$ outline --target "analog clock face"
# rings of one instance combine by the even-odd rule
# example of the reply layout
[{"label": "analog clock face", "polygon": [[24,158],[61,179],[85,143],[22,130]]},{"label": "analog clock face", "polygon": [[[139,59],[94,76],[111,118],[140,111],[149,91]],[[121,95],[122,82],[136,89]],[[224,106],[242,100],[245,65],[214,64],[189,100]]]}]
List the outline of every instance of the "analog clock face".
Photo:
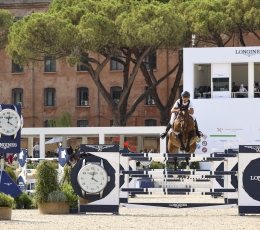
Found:
[{"label": "analog clock face", "polygon": [[77,178],[79,186],[85,191],[89,193],[97,193],[103,190],[107,184],[108,180],[108,176],[107,173],[104,168],[97,164],[91,163],[90,163],[81,168],[81,169],[78,174]]},{"label": "analog clock face", "polygon": [[5,135],[10,136],[15,135],[19,130],[21,126],[21,120],[19,114],[15,111],[11,109],[5,109],[0,112],[0,132]]}]

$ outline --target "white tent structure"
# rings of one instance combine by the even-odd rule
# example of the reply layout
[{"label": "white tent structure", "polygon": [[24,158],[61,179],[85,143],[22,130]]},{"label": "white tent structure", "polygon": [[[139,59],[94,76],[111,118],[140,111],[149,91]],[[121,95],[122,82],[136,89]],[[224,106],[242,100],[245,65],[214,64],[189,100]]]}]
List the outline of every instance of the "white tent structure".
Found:
[{"label": "white tent structure", "polygon": [[[62,137],[53,137],[53,138],[45,142],[45,144],[51,144],[61,142],[63,141]],[[68,141],[70,138],[67,138]]]}]

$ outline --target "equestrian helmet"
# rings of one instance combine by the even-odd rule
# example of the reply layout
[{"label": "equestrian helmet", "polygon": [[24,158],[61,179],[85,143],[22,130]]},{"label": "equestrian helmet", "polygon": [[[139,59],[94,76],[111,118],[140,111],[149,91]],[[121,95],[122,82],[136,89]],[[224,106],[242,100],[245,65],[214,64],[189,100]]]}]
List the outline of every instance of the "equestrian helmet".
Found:
[{"label": "equestrian helmet", "polygon": [[190,93],[187,91],[183,91],[181,95],[182,97],[186,98],[190,98]]}]

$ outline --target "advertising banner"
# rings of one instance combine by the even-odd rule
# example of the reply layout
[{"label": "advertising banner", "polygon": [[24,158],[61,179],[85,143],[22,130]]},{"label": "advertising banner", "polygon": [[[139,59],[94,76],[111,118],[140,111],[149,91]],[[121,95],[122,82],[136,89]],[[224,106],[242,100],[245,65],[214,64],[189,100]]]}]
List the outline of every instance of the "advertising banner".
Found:
[{"label": "advertising banner", "polygon": [[0,106],[0,135],[1,133],[0,142],[0,153],[20,153],[21,149],[20,149],[21,127],[23,123],[22,119],[21,118],[21,105],[7,105],[3,104],[1,105]]}]

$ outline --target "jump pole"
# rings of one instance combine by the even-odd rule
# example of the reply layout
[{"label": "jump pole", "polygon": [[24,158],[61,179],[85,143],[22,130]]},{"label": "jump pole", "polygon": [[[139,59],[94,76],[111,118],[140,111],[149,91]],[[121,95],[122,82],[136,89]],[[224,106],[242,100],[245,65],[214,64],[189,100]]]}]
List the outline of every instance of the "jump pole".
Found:
[{"label": "jump pole", "polygon": [[[167,162],[167,160],[173,160],[176,156],[179,159],[185,160],[185,157],[190,157],[190,162],[199,161],[213,161],[212,168],[214,170],[218,170],[221,164],[223,170],[225,166],[226,171],[234,171],[234,164],[237,165],[238,158],[237,156],[237,152],[226,153],[224,152],[216,152],[218,153],[206,154],[185,154],[151,153],[122,153],[120,156],[129,157],[129,159],[133,159],[141,161],[151,161],[151,160],[163,162]],[[210,187],[214,188],[219,187],[237,188],[237,177],[231,173],[232,176],[227,175],[220,178],[216,177],[216,180],[211,180],[212,186]],[[238,195],[237,193],[228,194],[230,193],[224,193],[224,199],[226,204],[233,203],[237,203]],[[134,177],[131,174],[130,177]],[[164,176],[165,179],[168,176]],[[237,172],[237,166],[236,169]],[[225,183],[224,181],[225,178]]]},{"label": "jump pole", "polygon": [[[108,206],[112,205],[114,211],[116,208],[117,201],[111,198],[118,198],[118,207],[121,206],[132,208],[172,208],[228,208],[237,206],[236,204],[218,204],[212,203],[208,204],[188,203],[120,203],[120,189],[123,192],[129,192],[130,190],[134,192],[158,192],[162,193],[166,192],[169,193],[173,192],[190,193],[194,192],[198,193],[215,192],[219,193],[226,192],[236,192],[237,190],[228,188],[218,189],[202,189],[204,188],[197,189],[191,188],[186,190],[184,189],[168,189],[152,190],[155,188],[148,188],[148,190],[137,190],[137,188],[120,188],[119,183],[119,177],[122,176],[121,172],[126,170],[120,170],[120,155],[119,151],[106,153],[100,152],[100,148],[95,147],[98,151],[92,151],[88,150],[86,151],[100,158],[107,160],[110,165],[114,168],[114,173],[110,176],[115,176],[116,180],[112,183],[115,183],[114,189],[105,197],[86,205],[83,211],[90,212],[97,209],[97,206],[110,210]],[[259,168],[260,160],[260,146],[248,146],[244,145],[239,147],[238,162],[238,171],[227,173],[224,171],[217,175],[237,175],[238,177],[238,211],[239,215],[243,215],[247,213],[254,214],[260,214],[260,197],[259,193],[260,189],[260,166]],[[183,172],[182,176],[200,172],[199,170],[189,172],[181,171],[179,173]],[[208,175],[206,174],[214,175],[215,171],[209,173],[205,173],[202,175]],[[102,145],[102,148],[106,145]]]}]

